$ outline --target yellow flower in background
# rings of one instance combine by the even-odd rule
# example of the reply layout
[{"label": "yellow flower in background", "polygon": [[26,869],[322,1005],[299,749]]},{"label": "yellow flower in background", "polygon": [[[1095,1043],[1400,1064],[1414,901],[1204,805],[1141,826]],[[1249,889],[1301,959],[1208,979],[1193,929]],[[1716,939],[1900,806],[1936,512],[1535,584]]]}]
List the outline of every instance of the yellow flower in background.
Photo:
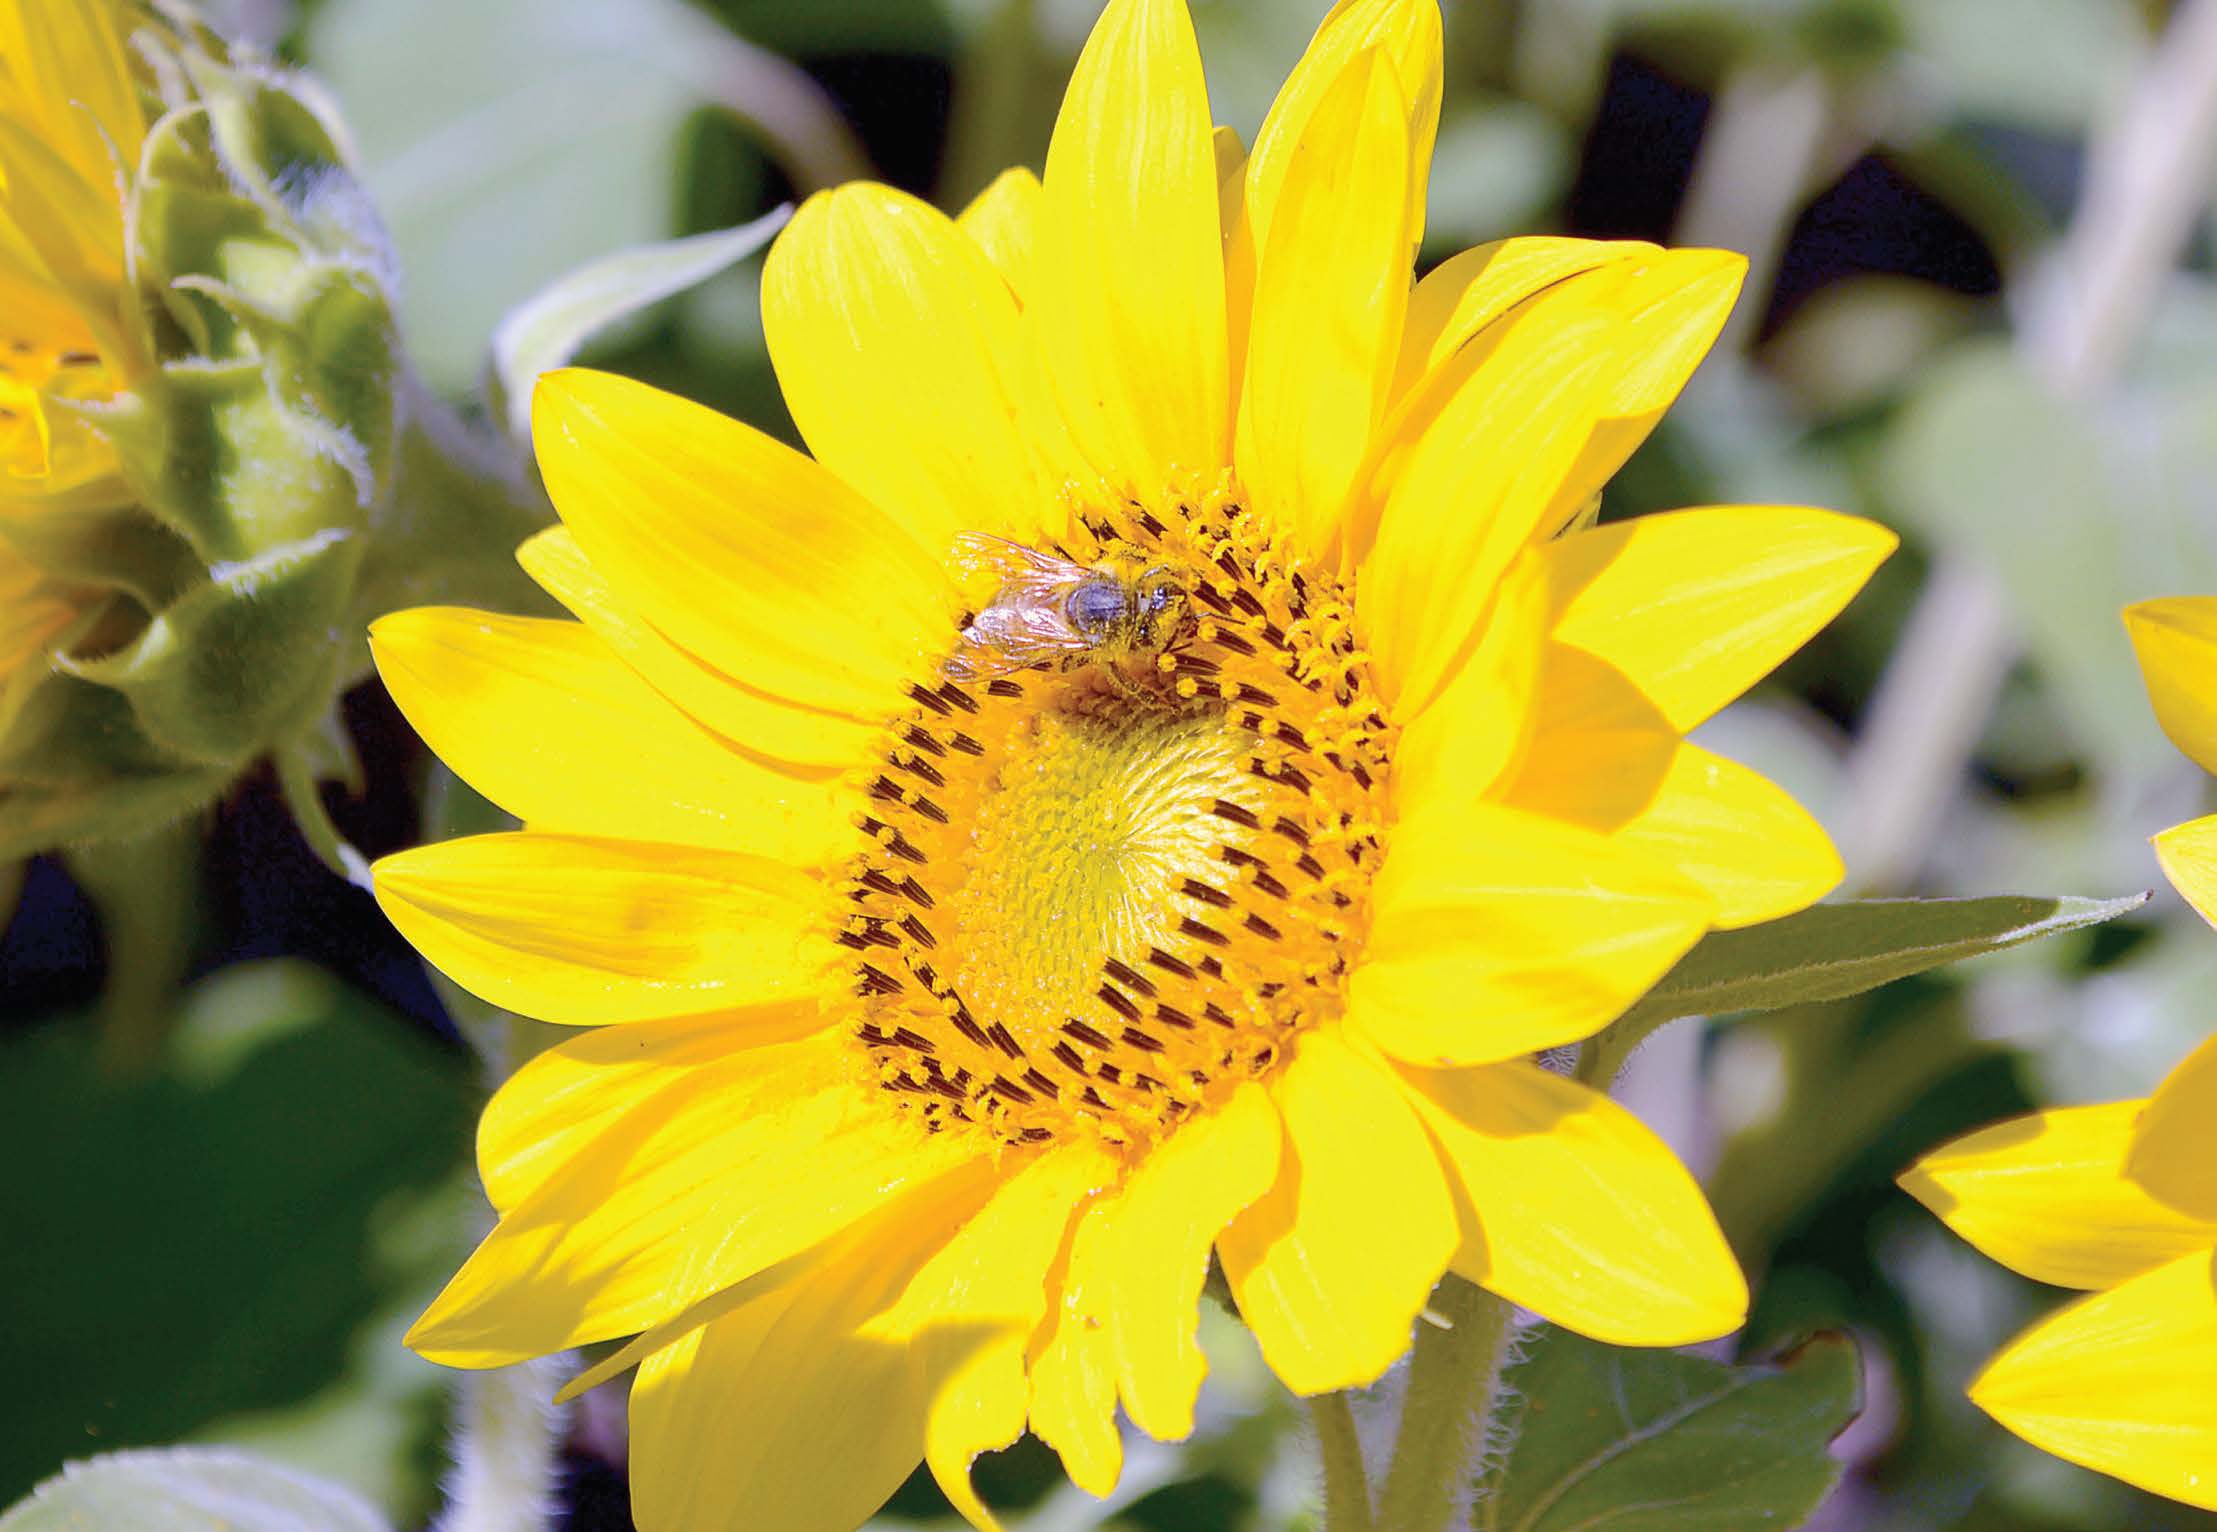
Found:
[{"label": "yellow flower in background", "polygon": [[[1985,1254],[2034,1279],[2092,1292],[2014,1339],[1971,1384],[1971,1398],[2013,1432],[2054,1454],[2194,1505],[2217,1510],[2217,1136],[2217,1039],[2211,1039],[2174,1070],[2148,1099],[2039,1112],[1966,1136],[1928,1156],[1902,1178],[1902,1185]],[[2202,768],[2217,773],[2217,597],[2140,602],[2125,612],[2157,718],[2173,741]],[[2202,916],[2217,921],[2217,815],[2169,829],[2153,839],[2159,860],[2177,889]]]},{"label": "yellow flower in background", "polygon": [[72,582],[48,575],[9,542],[10,526],[29,513],[55,507],[105,507],[128,502],[113,451],[69,406],[107,400],[141,365],[128,337],[122,183],[137,162],[147,123],[115,8],[106,4],[57,5],[36,0],[0,0],[0,735],[34,665],[75,625],[91,596]]},{"label": "yellow flower in background", "polygon": [[0,468],[0,517],[25,501],[67,496],[123,499],[112,451],[65,405],[108,399],[145,363],[134,351],[127,311],[135,302],[126,276],[123,186],[135,172],[147,128],[144,102],[125,44],[125,12],[113,3],[52,4],[45,0],[0,0]]},{"label": "yellow flower in background", "polygon": [[[1683,738],[1829,620],[1894,544],[1880,527],[1816,510],[1723,506],[1592,528],[1591,501],[1683,385],[1737,294],[1737,256],[1547,238],[1473,249],[1411,287],[1442,68],[1434,0],[1349,0],[1330,13],[1246,156],[1211,120],[1183,0],[1112,0],[1076,67],[1041,181],[1012,171],[957,220],[884,186],[853,184],[811,199],[771,251],[762,303],[774,365],[812,457],[645,385],[576,370],[543,379],[534,410],[538,462],[563,519],[521,558],[578,622],[423,608],[376,624],[380,672],[434,750],[527,828],[403,852],[375,869],[382,907],[429,959],[474,993],[524,1015],[596,1027],[527,1064],[487,1107],[478,1157],[500,1223],[409,1337],[426,1356],[474,1368],[636,1335],[583,1383],[632,1365],[634,1504],[645,1528],[857,1525],[924,1456],[956,1505],[984,1525],[968,1464],[1031,1427],[1095,1493],[1118,1478],[1117,1406],[1155,1437],[1187,1434],[1202,1373],[1196,1309],[1213,1251],[1269,1365],[1303,1394],[1369,1383],[1401,1356],[1432,1286],[1451,1269],[1557,1322],[1612,1342],[1671,1345],[1726,1334],[1743,1319],[1745,1283],[1690,1175],[1627,1111],[1531,1061],[1612,1021],[1704,933],[1801,909],[1841,875],[1825,834],[1777,787]],[[1075,643],[1069,578],[1099,565],[1170,593],[1174,642]],[[1005,579],[970,569],[993,546]]]}]

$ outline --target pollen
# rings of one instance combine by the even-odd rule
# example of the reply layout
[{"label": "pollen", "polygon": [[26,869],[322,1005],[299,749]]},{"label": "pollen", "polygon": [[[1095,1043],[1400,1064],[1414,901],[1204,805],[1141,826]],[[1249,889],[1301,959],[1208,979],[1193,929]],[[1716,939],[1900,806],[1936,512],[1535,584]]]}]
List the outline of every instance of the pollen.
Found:
[{"label": "pollen", "polygon": [[1132,1153],[1286,1059],[1294,1033],[1341,1011],[1345,977],[1368,920],[1368,885],[1383,851],[1385,787],[1393,740],[1356,637],[1351,594],[1330,574],[1304,566],[1225,486],[1158,512],[1136,504],[1086,511],[1056,555],[1089,564],[1119,545],[1140,547],[1182,574],[1193,615],[1165,652],[961,683],[920,675],[864,778],[857,853],[842,884],[836,939],[850,953],[861,1018],[854,1034],[872,1077],[937,1130],[981,1133],[1012,1145],[1078,1137]]}]

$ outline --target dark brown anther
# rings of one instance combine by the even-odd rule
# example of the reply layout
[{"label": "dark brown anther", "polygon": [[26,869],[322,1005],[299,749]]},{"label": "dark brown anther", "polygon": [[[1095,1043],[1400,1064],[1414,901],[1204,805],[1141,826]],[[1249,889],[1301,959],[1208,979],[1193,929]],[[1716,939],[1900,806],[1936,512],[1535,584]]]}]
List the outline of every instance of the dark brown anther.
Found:
[{"label": "dark brown anther", "polygon": [[[1220,615],[1229,615],[1231,610],[1230,603],[1212,587],[1204,583],[1196,583],[1192,592],[1194,597]],[[1220,634],[1218,641],[1223,642]]]},{"label": "dark brown anther", "polygon": [[938,695],[953,707],[967,713],[976,713],[981,705],[965,690],[951,681],[943,684],[938,690]]},{"label": "dark brown anther", "polygon": [[1007,699],[1020,698],[1025,694],[1021,685],[1004,677],[991,679],[985,688],[989,696]]},{"label": "dark brown anther", "polygon": [[939,824],[950,823],[948,814],[935,802],[920,795],[912,795],[910,805],[920,816]]},{"label": "dark brown anther", "polygon": [[912,876],[905,876],[898,886],[890,886],[890,879],[885,880],[888,885],[884,892],[897,892],[918,906],[927,910],[934,907],[934,902],[928,891]]},{"label": "dark brown anther", "polygon": [[1301,871],[1311,877],[1321,879],[1325,874],[1325,870],[1320,862],[1311,854],[1305,852],[1295,861],[1295,866]]},{"label": "dark brown anther", "polygon": [[902,992],[904,986],[898,978],[869,964],[859,965],[858,973],[862,994],[893,994]]},{"label": "dark brown anther", "polygon": [[1081,1074],[1086,1073],[1086,1066],[1082,1057],[1068,1041],[1058,1041],[1051,1050],[1051,1054],[1069,1070]]},{"label": "dark brown anther", "polygon": [[1147,960],[1152,965],[1183,979],[1189,980],[1195,977],[1193,968],[1177,957],[1158,948],[1151,948]]},{"label": "dark brown anther", "polygon": [[981,756],[984,752],[984,747],[981,742],[965,733],[957,731],[950,734],[946,743],[954,750],[972,756]]},{"label": "dark brown anther", "polygon": [[1229,631],[1219,630],[1211,641],[1216,646],[1243,656],[1253,656],[1256,651],[1253,645],[1240,635]]},{"label": "dark brown anther", "polygon": [[916,864],[924,864],[929,861],[924,853],[896,832],[894,839],[885,847],[891,854]]},{"label": "dark brown anther", "polygon": [[1039,1127],[1027,1127],[1019,1130],[1017,1136],[1021,1141],[1029,1143],[1037,1143],[1049,1140],[1053,1137],[1051,1130]]},{"label": "dark brown anther", "polygon": [[928,948],[936,947],[936,939],[929,930],[913,915],[904,915],[899,923],[899,928],[917,942]]},{"label": "dark brown anther", "polygon": [[1041,1094],[1051,1099],[1059,1096],[1059,1090],[1055,1082],[1036,1067],[1028,1067],[1023,1076],[1024,1081]]},{"label": "dark brown anther", "polygon": [[1247,809],[1237,804],[1218,798],[1212,801],[1211,813],[1217,817],[1249,829],[1261,829],[1261,822],[1257,816]]},{"label": "dark brown anther", "polygon": [[1155,993],[1154,983],[1136,970],[1118,960],[1111,958],[1104,962],[1103,970],[1107,977],[1116,983],[1145,997],[1151,998]]},{"label": "dark brown anther", "polygon": [[1347,767],[1348,774],[1362,787],[1368,790],[1373,784],[1373,780],[1367,768],[1359,763]]},{"label": "dark brown anther", "polygon": [[982,1047],[991,1044],[988,1036],[966,1009],[960,1009],[953,1014],[952,1021],[958,1031],[973,1043]]},{"label": "dark brown anther", "polygon": [[1264,893],[1276,898],[1283,899],[1289,897],[1289,890],[1282,882],[1266,871],[1257,870],[1249,880],[1252,886]]},{"label": "dark brown anther", "polygon": [[996,1047],[1008,1057],[1012,1059],[1020,1059],[1024,1057],[1023,1051],[1004,1023],[996,1021],[988,1030],[988,1036]]},{"label": "dark brown anther", "polygon": [[1272,831],[1299,846],[1306,848],[1309,844],[1309,836],[1303,828],[1284,816],[1278,816],[1271,827]]},{"label": "dark brown anther", "polygon": [[945,749],[936,737],[919,725],[911,725],[904,734],[905,742],[934,756],[944,757]]},{"label": "dark brown anther", "polygon": [[944,787],[946,779],[929,761],[920,756],[915,756],[902,763],[902,768],[935,787]]},{"label": "dark brown anther", "polygon": [[1275,695],[1253,684],[1242,682],[1238,687],[1235,700],[1242,703],[1266,707],[1277,707],[1279,700]]},{"label": "dark brown anther", "polygon": [[1175,655],[1176,672],[1183,676],[1216,676],[1221,668],[1216,662],[1198,654],[1187,651]]},{"label": "dark brown anther", "polygon": [[1158,538],[1163,534],[1165,527],[1151,512],[1137,506],[1135,501],[1135,519],[1138,525],[1151,535]]},{"label": "dark brown anther", "polygon": [[1086,1046],[1100,1050],[1107,1050],[1113,1045],[1110,1038],[1081,1020],[1070,1018],[1064,1022],[1062,1029],[1067,1035]]},{"label": "dark brown anther", "polygon": [[1122,1084],[1124,1080],[1123,1072],[1117,1065],[1103,1061],[1096,1070],[1096,1077],[1111,1085]]},{"label": "dark brown anther", "polygon": [[1193,1018],[1181,1009],[1166,1003],[1158,1002],[1154,1009],[1155,1019],[1178,1030],[1192,1030],[1196,1024]]},{"label": "dark brown anther", "polygon": [[1135,1022],[1140,1019],[1141,1014],[1136,1004],[1120,990],[1110,984],[1102,984],[1097,991],[1097,998],[1126,1020]]},{"label": "dark brown anther", "polygon": [[1231,907],[1233,902],[1231,896],[1220,890],[1192,878],[1187,878],[1181,882],[1181,892],[1198,901],[1219,909]]},{"label": "dark brown anther", "polygon": [[1288,722],[1280,721],[1272,732],[1279,741],[1299,750],[1309,749],[1308,741],[1300,730]]},{"label": "dark brown anther", "polygon": [[1182,919],[1179,928],[1182,934],[1214,946],[1228,945],[1228,937],[1211,927],[1189,917]]},{"label": "dark brown anther", "polygon": [[1035,1099],[1030,1092],[1003,1076],[997,1075],[986,1086],[987,1090],[1019,1104],[1030,1104]]},{"label": "dark brown anther", "polygon": [[948,715],[951,706],[939,693],[919,685],[910,685],[907,694],[911,700],[941,716]]},{"label": "dark brown anther", "polygon": [[1125,1043],[1146,1053],[1158,1054],[1164,1051],[1163,1043],[1135,1027],[1126,1027],[1121,1034],[1121,1038]]},{"label": "dark brown anther", "polygon": [[1216,1002],[1209,1002],[1204,1007],[1203,1014],[1209,1021],[1221,1027],[1230,1028],[1234,1026],[1233,1020]]},{"label": "dark brown anther", "polygon": [[1259,916],[1249,912],[1244,918],[1243,925],[1249,931],[1270,940],[1279,940],[1281,935],[1278,929]]}]

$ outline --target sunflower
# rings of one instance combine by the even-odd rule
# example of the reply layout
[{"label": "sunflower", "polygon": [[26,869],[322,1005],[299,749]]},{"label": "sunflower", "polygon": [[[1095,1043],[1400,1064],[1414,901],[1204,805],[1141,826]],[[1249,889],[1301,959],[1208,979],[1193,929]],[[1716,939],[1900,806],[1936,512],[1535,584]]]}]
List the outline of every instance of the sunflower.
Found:
[{"label": "sunflower", "polygon": [[0,0],[0,733],[36,662],[77,625],[90,598],[83,588],[47,574],[10,541],[40,511],[68,508],[105,508],[129,502],[112,451],[81,412],[115,396],[142,364],[130,336],[121,187],[137,160],[148,126],[116,5],[105,3],[59,5]]},{"label": "sunflower", "polygon": [[[1966,1136],[1926,1157],[1902,1177],[1902,1185],[1981,1251],[2030,1278],[2091,1293],[2017,1336],[1971,1383],[1970,1397],[2009,1430],[2049,1452],[2178,1500],[2217,1511],[2217,1156],[2209,1126],[2217,1116],[2217,1039],[2211,1039],[2174,1070],[2148,1099],[2037,1112]],[[2149,600],[2124,613],[2158,720],[2175,744],[2206,771],[2217,767],[2217,597]],[[2158,861],[2183,897],[2206,919],[2217,921],[2217,815],[2171,828],[2153,839]]]},{"label": "sunflower", "polygon": [[[1395,1362],[1443,1272],[1605,1341],[1665,1345],[1724,1335],[1744,1317],[1745,1283],[1692,1177],[1628,1112],[1533,1060],[1604,1027],[1708,930],[1770,919],[1820,898],[1841,874],[1824,832],[1776,786],[1683,738],[1832,617],[1894,544],[1882,528],[1817,510],[1721,506],[1595,527],[1593,499],[1684,383],[1737,294],[1737,256],[1552,238],[1486,245],[1411,283],[1442,72],[1435,0],[1351,0],[1331,11],[1247,153],[1211,120],[1182,0],[1111,0],[1075,68],[1041,180],[1011,171],[956,220],[878,184],[813,197],[771,250],[762,299],[772,360],[811,457],[645,385],[580,370],[544,378],[534,401],[536,455],[562,520],[520,555],[576,622],[416,609],[373,628],[380,671],[435,751],[526,828],[402,852],[375,869],[382,908],[428,959],[472,992],[522,1015],[594,1027],[524,1066],[487,1107],[478,1157],[499,1224],[410,1334],[425,1356],[472,1368],[635,1335],[580,1385],[633,1364],[634,1495],[643,1527],[855,1525],[924,1457],[957,1507],[986,1525],[968,1465],[1030,1426],[1096,1494],[1119,1476],[1118,1408],[1157,1438],[1188,1434],[1203,1373],[1196,1309],[1213,1256],[1271,1368],[1304,1395],[1369,1383]],[[1167,643],[996,667],[974,614],[1008,599],[953,554],[985,536],[1063,568],[1169,571],[1183,613]]]}]

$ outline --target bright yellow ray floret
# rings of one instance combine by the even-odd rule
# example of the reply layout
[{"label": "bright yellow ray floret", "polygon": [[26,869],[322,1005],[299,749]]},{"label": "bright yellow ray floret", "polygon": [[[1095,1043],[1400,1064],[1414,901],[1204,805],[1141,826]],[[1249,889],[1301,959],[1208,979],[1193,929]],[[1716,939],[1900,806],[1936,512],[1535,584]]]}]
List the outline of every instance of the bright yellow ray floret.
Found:
[{"label": "bright yellow ray floret", "polygon": [[[1841,876],[1825,833],[1776,786],[1684,739],[1832,618],[1894,546],[1873,524],[1797,507],[1710,507],[1590,529],[1588,506],[1687,380],[1737,294],[1737,256],[1566,240],[1504,241],[1411,280],[1441,85],[1434,0],[1345,0],[1327,18],[1247,155],[1211,124],[1196,44],[1181,0],[1113,0],[1078,63],[1040,182],[1011,171],[957,219],[886,187],[853,184],[811,199],[774,246],[764,274],[764,328],[807,455],[641,384],[573,370],[540,383],[535,450],[563,522],[521,555],[575,622],[422,609],[379,622],[372,643],[396,699],[433,748],[525,828],[400,854],[377,868],[381,904],[428,958],[467,988],[530,1016],[593,1027],[523,1068],[487,1109],[479,1161],[501,1222],[410,1335],[427,1356],[471,1367],[635,1335],[594,1377],[634,1364],[634,1499],[644,1528],[856,1525],[923,1455],[963,1513],[985,1525],[967,1465],[1030,1427],[1097,1493],[1119,1474],[1118,1411],[1163,1438],[1189,1432],[1202,1371],[1196,1307],[1213,1258],[1273,1369],[1303,1393],[1369,1383],[1401,1356],[1431,1288],[1451,1269],[1546,1317],[1614,1342],[1669,1345],[1726,1334],[1744,1317],[1746,1286],[1692,1177],[1630,1113],[1533,1059],[1603,1028],[1705,933],[1801,909]],[[1128,560],[1172,574],[1186,615],[1162,649],[949,676],[982,591],[952,552],[983,533],[1088,569]]]},{"label": "bright yellow ray floret", "polygon": [[[1971,1384],[1971,1397],[2010,1430],[2050,1452],[2187,1503],[2217,1510],[2217,1203],[2217,1155],[2209,1131],[2217,1116],[2217,1038],[2183,1061],[2148,1099],[2038,1113],[1973,1134],[1932,1153],[1902,1177],[1902,1185],[1984,1253],[2033,1278],[2093,1292],[2012,1341]],[[2217,763],[2217,597],[2143,601],[2124,613],[2158,721],[2176,744],[2205,770]],[[2153,841],[2166,873],[2205,919],[2217,910],[2217,817],[2166,830]]]}]

